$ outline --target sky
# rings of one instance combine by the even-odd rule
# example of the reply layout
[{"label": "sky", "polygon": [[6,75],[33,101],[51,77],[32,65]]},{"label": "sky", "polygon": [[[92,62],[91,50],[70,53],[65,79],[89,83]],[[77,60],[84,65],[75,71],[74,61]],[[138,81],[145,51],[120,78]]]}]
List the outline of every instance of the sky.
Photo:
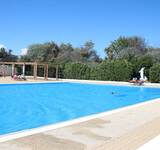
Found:
[{"label": "sky", "polygon": [[160,47],[160,0],[0,0],[0,47],[4,46],[8,48],[8,49],[12,49],[14,54],[20,54],[25,52],[27,47],[32,44],[38,43],[42,43],[50,41],[54,41],[59,44],[63,42],[67,43],[71,43],[74,47],[82,46],[85,41],[92,40],[95,44],[95,48],[100,56],[105,57],[104,48],[110,44],[110,42],[116,39],[120,36],[134,36],[136,35],[145,38],[147,43],[152,46]]}]

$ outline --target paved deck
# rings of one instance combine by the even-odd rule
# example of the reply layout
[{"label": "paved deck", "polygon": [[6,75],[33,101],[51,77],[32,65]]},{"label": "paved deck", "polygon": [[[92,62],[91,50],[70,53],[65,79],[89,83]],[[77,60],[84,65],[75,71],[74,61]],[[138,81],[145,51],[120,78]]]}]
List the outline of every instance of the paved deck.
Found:
[{"label": "paved deck", "polygon": [[159,150],[160,148],[160,135],[158,136],[147,143],[142,146],[143,147],[138,148],[138,150]]},{"label": "paved deck", "polygon": [[25,81],[22,80],[22,81],[12,79],[11,77],[0,77],[0,84],[4,84],[13,83],[21,83],[26,82],[24,83],[37,82],[44,82],[51,81],[49,82],[54,81],[58,81],[53,79],[51,80],[45,80],[42,78],[43,79],[37,78],[36,80],[32,78],[27,78],[27,80]]},{"label": "paved deck", "polygon": [[153,103],[145,104],[146,105],[136,107],[116,113],[104,116],[99,118],[65,127],[36,134],[13,140],[6,142],[0,143],[0,150],[134,150],[136,149],[156,136],[160,134],[160,101],[154,101]]},{"label": "paved deck", "polygon": [[[25,81],[21,81],[15,80],[10,77],[0,77],[0,82],[1,84],[8,83],[18,83],[23,82]],[[26,79],[28,80],[24,82],[36,82],[41,80],[28,79]]]}]

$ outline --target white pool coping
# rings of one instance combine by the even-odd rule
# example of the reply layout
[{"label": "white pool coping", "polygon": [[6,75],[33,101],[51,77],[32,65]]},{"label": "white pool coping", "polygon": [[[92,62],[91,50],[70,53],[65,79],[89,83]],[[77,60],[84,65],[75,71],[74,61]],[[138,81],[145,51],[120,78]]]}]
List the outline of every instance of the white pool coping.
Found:
[{"label": "white pool coping", "polygon": [[[148,88],[146,87],[151,88],[160,88],[160,83],[154,83],[146,82],[142,85],[141,86],[137,85],[136,85],[133,83],[118,81],[101,81],[97,80],[99,81],[95,80],[85,80],[69,79],[60,79],[55,82],[61,82],[74,83],[89,84],[94,84],[103,85],[107,85],[122,86],[137,87],[143,87]],[[47,82],[53,82],[52,80],[54,79],[50,78],[48,79],[51,80]]]},{"label": "white pool coping", "polygon": [[42,81],[44,82],[38,81],[23,81],[19,82],[7,83],[0,83],[0,85],[13,85],[28,84],[38,84],[53,83],[72,83],[87,84],[91,84],[106,85],[122,86],[136,87],[141,88],[141,87],[144,88],[142,87],[149,88],[160,88],[160,83],[144,83],[144,85],[138,86],[140,85],[135,85],[131,83],[125,82],[109,81],[102,81],[86,80],[77,80],[63,79],[57,80],[49,79],[51,80]]},{"label": "white pool coping", "polygon": [[0,135],[0,143],[8,141],[19,138],[35,134],[40,133],[51,130],[60,128],[76,124],[87,121],[98,118],[106,116],[123,111],[138,107],[143,106],[149,104],[151,104],[155,102],[160,102],[160,98],[156,99],[150,100],[149,101],[140,103],[133,105],[128,106],[121,108],[110,111],[105,112],[97,114],[84,117],[83,117],[76,119],[59,123],[48,125],[41,127],[34,128],[32,129],[28,129],[17,132],[12,133],[3,135]]},{"label": "white pool coping", "polygon": [[136,150],[159,150],[160,148],[160,135],[156,137],[147,143],[145,144],[141,147]]}]

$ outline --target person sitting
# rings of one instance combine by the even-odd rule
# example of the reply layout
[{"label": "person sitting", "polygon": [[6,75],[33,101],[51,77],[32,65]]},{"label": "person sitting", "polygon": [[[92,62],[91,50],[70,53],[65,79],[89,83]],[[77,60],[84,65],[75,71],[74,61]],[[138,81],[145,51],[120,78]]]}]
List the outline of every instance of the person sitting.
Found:
[{"label": "person sitting", "polygon": [[11,78],[15,80],[17,79],[17,75],[15,74],[10,76],[12,77]]},{"label": "person sitting", "polygon": [[26,80],[26,77],[23,75],[19,75],[18,78],[22,80]]},{"label": "person sitting", "polygon": [[26,77],[23,75],[18,75],[18,77],[16,74],[11,76],[14,80],[26,80]]},{"label": "person sitting", "polygon": [[142,80],[138,80],[137,78],[134,78],[128,82],[135,84],[133,85],[143,85],[144,81]]}]

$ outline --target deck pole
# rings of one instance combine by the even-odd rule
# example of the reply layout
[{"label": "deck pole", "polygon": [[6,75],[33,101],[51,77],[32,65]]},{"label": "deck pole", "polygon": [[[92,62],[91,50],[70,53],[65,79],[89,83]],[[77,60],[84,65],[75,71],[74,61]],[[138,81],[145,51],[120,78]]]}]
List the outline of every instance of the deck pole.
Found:
[{"label": "deck pole", "polygon": [[48,64],[46,64],[45,69],[46,70],[45,73],[45,79],[48,80]]},{"label": "deck pole", "polygon": [[22,75],[25,76],[25,64],[23,64],[23,70]]},{"label": "deck pole", "polygon": [[15,73],[15,64],[13,62],[12,67],[12,77]]},{"label": "deck pole", "polygon": [[34,66],[34,79],[37,79],[37,63],[35,63]]},{"label": "deck pole", "polygon": [[56,65],[56,80],[58,80],[58,65]]}]

